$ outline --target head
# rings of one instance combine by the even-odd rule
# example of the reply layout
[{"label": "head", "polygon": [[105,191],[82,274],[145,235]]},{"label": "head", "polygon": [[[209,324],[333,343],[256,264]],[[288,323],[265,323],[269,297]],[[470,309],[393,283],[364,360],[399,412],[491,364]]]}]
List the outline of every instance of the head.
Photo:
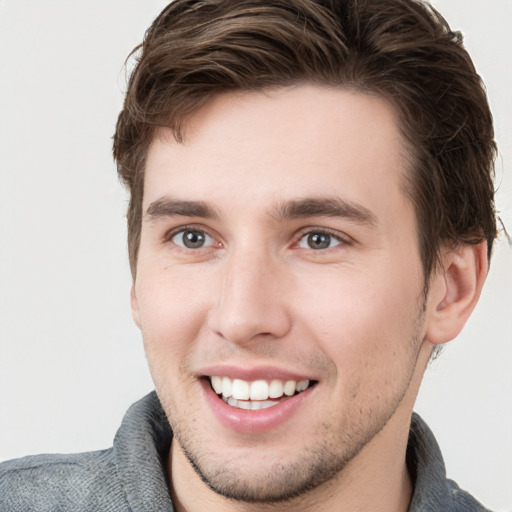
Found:
[{"label": "head", "polygon": [[[128,217],[130,258],[134,282],[132,305],[136,322],[141,328],[153,379],[177,440],[171,463],[194,469],[213,491],[243,501],[280,501],[300,496],[338,478],[351,465],[353,474],[363,474],[361,467],[378,472],[396,460],[396,474],[401,474],[410,412],[432,346],[454,336],[474,305],[487,267],[481,248],[490,252],[495,234],[492,181],[494,147],[491,118],[482,85],[460,40],[433,9],[412,0],[295,1],[269,2],[256,0],[196,2],[176,0],[152,24],[140,48],[117,127],[114,149],[119,171],[131,193]],[[246,392],[255,394],[250,401],[265,410],[245,411]],[[294,382],[290,400],[285,397],[287,381]],[[271,389],[275,384],[280,395],[272,402]],[[231,392],[237,403],[224,404]],[[172,479],[176,490],[182,470]]]},{"label": "head", "polygon": [[143,43],[133,51],[138,59],[130,79],[123,110],[120,114],[114,139],[114,152],[119,174],[131,193],[128,214],[128,245],[132,274],[135,279],[141,226],[145,163],[148,149],[159,126],[169,126],[178,141],[182,141],[188,117],[218,95],[232,91],[268,90],[300,83],[324,84],[379,95],[394,106],[408,151],[409,171],[404,177],[403,187],[414,205],[418,226],[418,238],[426,282],[438,263],[442,246],[487,241],[489,257],[496,234],[494,205],[493,166],[496,150],[491,116],[482,82],[462,44],[462,34],[451,31],[445,20],[431,6],[415,0],[325,1],[302,0],[267,2],[253,0],[236,2],[220,1],[204,2],[177,0],[166,7],[147,32]]}]

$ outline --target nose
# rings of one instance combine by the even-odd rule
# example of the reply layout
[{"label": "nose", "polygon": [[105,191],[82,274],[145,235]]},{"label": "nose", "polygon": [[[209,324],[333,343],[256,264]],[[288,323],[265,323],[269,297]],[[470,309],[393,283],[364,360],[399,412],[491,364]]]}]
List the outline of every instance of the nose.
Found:
[{"label": "nose", "polygon": [[283,272],[282,264],[274,260],[271,255],[256,254],[252,251],[240,251],[225,260],[219,278],[221,284],[214,306],[210,312],[210,328],[220,337],[235,344],[244,345],[257,340],[268,340],[282,338],[289,330],[291,326],[291,319],[287,308],[286,299],[290,291],[286,287],[286,272]]}]

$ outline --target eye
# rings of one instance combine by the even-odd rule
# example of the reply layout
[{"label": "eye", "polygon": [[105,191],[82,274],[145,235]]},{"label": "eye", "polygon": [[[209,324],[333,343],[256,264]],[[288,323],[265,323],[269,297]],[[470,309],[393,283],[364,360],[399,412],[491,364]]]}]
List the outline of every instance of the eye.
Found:
[{"label": "eye", "polygon": [[298,247],[301,248],[317,250],[322,250],[331,248],[341,244],[341,240],[337,237],[328,233],[324,232],[309,232],[300,238],[298,243]]},{"label": "eye", "polygon": [[173,235],[170,239],[172,242],[181,247],[188,249],[198,249],[206,246],[210,246],[214,244],[214,239],[203,231],[195,229],[183,229]]}]

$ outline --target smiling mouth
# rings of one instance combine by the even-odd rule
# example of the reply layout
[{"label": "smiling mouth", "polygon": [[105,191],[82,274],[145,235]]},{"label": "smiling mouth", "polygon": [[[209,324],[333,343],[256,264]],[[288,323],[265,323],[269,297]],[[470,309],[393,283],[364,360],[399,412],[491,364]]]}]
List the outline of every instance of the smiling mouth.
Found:
[{"label": "smiling mouth", "polygon": [[208,376],[212,388],[215,392],[224,402],[233,407],[248,410],[258,410],[272,407],[304,391],[315,384],[317,381],[303,380],[298,381],[292,380],[285,381],[276,379],[270,381],[262,380],[258,380],[250,382],[240,379],[234,379],[224,376]]}]

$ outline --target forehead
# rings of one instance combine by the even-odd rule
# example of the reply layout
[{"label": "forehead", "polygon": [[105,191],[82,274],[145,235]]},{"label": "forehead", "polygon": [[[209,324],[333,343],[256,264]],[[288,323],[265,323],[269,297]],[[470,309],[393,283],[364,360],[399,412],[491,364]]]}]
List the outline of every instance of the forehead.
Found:
[{"label": "forehead", "polygon": [[266,92],[230,93],[218,97],[192,115],[186,122],[183,144],[176,142],[170,130],[162,130],[157,133],[149,150],[146,168],[144,199],[144,212],[150,203],[166,195],[191,200],[206,200],[220,206],[238,202],[246,209],[268,209],[277,203],[303,197],[335,196],[360,202],[378,210],[379,204],[387,199],[403,202],[405,198],[401,192],[407,159],[393,108],[384,100],[375,96],[347,90],[307,85]]}]

